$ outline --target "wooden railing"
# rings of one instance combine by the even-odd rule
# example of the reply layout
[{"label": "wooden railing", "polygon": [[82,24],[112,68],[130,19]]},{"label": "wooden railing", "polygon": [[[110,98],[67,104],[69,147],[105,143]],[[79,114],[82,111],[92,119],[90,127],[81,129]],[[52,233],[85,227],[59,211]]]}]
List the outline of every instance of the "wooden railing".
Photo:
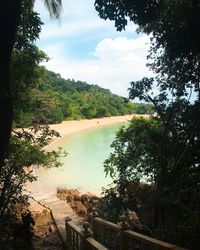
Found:
[{"label": "wooden railing", "polygon": [[117,224],[105,220],[98,217],[96,212],[94,210],[91,218],[91,222],[92,232],[90,226],[87,222],[83,224],[83,229],[75,225],[70,221],[66,219],[66,240],[67,250],[115,250],[187,250],[183,248],[166,242],[164,242],[151,237],[129,230],[128,225],[125,219],[125,217],[121,216],[121,222]]},{"label": "wooden railing", "polygon": [[130,230],[128,229],[128,225],[125,219],[126,218],[122,216],[121,221],[120,223],[116,224],[97,217],[98,216],[92,216],[92,223],[91,221],[93,233],[95,240],[96,240],[105,246],[110,250],[166,250],[187,250],[183,248],[166,242],[164,242],[150,237]]},{"label": "wooden railing", "polygon": [[108,250],[108,249],[94,239],[92,236],[93,235],[88,223],[87,222],[83,224],[83,228],[74,224],[70,219],[66,219],[65,223],[66,235],[66,249],[69,250]]}]

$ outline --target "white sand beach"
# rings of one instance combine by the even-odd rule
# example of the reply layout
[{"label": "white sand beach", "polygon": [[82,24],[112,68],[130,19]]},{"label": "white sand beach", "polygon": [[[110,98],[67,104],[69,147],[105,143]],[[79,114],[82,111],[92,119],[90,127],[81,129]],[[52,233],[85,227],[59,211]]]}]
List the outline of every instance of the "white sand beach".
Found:
[{"label": "white sand beach", "polygon": [[[50,129],[53,129],[60,133],[58,134],[62,137],[56,138],[43,149],[48,150],[52,148],[50,147],[64,138],[73,134],[75,134],[79,132],[106,125],[120,123],[125,123],[135,117],[148,117],[148,115],[138,115],[134,114],[132,115],[118,116],[94,119],[86,120],[87,119],[76,121],[63,121],[62,123],[58,124],[53,124],[49,125]],[[51,189],[48,185],[44,185],[41,181],[41,180],[33,183],[29,183],[26,187],[28,191],[32,192],[32,195],[38,200],[45,200],[56,196],[56,189]],[[48,171],[39,168],[36,173],[40,179],[42,175],[43,177],[45,171]],[[88,190],[86,191],[90,191],[94,193],[94,190]]]},{"label": "white sand beach", "polygon": [[86,119],[75,121],[63,121],[62,123],[58,124],[53,124],[49,125],[50,129],[56,130],[60,135],[61,137],[54,139],[46,148],[45,146],[46,149],[51,145],[59,140],[60,140],[68,135],[69,135],[85,130],[105,125],[127,122],[128,121],[135,117],[147,116],[149,115],[143,115],[131,114],[133,115],[117,116],[110,117],[91,119]]}]

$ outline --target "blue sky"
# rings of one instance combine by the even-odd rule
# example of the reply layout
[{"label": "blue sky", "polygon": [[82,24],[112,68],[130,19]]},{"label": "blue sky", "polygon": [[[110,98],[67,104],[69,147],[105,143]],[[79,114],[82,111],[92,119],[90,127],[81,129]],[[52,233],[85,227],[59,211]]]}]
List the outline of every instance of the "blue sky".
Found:
[{"label": "blue sky", "polygon": [[60,22],[54,20],[50,20],[49,15],[44,6],[42,1],[36,1],[35,10],[40,13],[41,18],[44,23],[40,37],[37,43],[40,49],[46,52],[50,58],[49,62],[45,63],[46,67],[54,72],[59,73],[65,78],[85,81],[90,84],[97,84],[102,87],[108,88],[114,93],[124,96],[128,96],[127,89],[131,81],[138,80],[145,76],[149,76],[153,74],[146,68],[146,57],[148,53],[149,43],[148,37],[144,35],[139,35],[135,32],[136,26],[132,23],[129,24],[125,32],[116,32],[113,22],[100,19],[94,7],[94,0],[63,0],[63,10]]}]

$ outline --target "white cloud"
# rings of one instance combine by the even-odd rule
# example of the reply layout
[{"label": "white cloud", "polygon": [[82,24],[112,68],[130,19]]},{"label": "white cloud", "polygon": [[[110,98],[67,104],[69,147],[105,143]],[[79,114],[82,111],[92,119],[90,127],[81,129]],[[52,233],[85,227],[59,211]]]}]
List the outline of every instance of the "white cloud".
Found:
[{"label": "white cloud", "polygon": [[66,78],[73,78],[73,79],[85,81],[91,84],[97,84],[105,88],[108,88],[115,93],[125,96],[127,96],[127,88],[129,87],[129,83],[134,80],[138,80],[145,76],[150,76],[152,73],[146,68],[146,58],[148,51],[148,47],[149,41],[148,37],[144,35],[135,39],[128,39],[125,37],[119,37],[115,39],[110,38],[104,39],[97,44],[95,51],[91,52],[94,58],[85,60],[74,60],[70,58],[65,54],[62,53],[63,48],[63,44],[49,46],[44,49],[52,59],[46,65],[49,69],[59,73]]},{"label": "white cloud", "polygon": [[105,39],[100,42],[97,46],[94,54],[102,60],[112,60],[129,61],[136,60],[141,61],[139,60],[144,60],[144,56],[146,56],[148,47],[146,46],[149,42],[149,40],[146,36],[142,36],[136,39],[128,39],[125,37],[119,37],[113,40],[114,39]]},{"label": "white cloud", "polygon": [[134,32],[136,26],[132,23],[127,26],[126,32],[116,32],[113,22],[103,20],[99,18],[97,13],[94,8],[94,0],[75,0],[71,1],[63,1],[63,12],[60,26],[58,21],[50,22],[48,13],[44,8],[42,1],[36,1],[36,10],[41,13],[42,19],[45,24],[42,29],[40,44],[40,49],[44,50],[51,59],[46,65],[48,69],[59,73],[66,78],[71,78],[88,82],[90,84],[97,84],[105,88],[109,88],[112,92],[126,96],[128,95],[127,90],[131,81],[140,79],[144,76],[150,76],[151,74],[146,67],[146,57],[148,53],[148,45],[149,41],[148,37],[143,35],[139,37]]}]

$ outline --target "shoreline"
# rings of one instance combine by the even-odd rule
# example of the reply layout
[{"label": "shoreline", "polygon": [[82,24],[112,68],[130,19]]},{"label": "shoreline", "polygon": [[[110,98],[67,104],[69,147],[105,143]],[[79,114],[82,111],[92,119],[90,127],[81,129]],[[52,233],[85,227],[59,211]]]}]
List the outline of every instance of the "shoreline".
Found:
[{"label": "shoreline", "polygon": [[[47,151],[51,150],[53,146],[68,136],[84,131],[94,128],[103,127],[101,126],[120,123],[125,123],[131,120],[132,118],[137,117],[146,117],[150,115],[143,115],[131,114],[133,115],[118,116],[102,118],[98,118],[89,120],[83,119],[85,120],[73,121],[63,121],[62,123],[58,124],[53,124],[49,125],[50,129],[56,130],[60,135],[60,137],[56,138],[56,137],[52,139],[52,141],[46,146],[43,149]],[[33,197],[34,197],[39,200],[47,199],[51,197],[55,197],[56,195],[56,189],[49,188],[45,187],[43,182],[41,182],[40,177],[44,174],[43,171],[47,171],[39,168],[36,174],[39,178],[36,182],[30,183],[26,186],[27,190],[32,193]],[[99,193],[94,190],[78,190],[85,193],[90,192],[96,194],[94,195],[99,195]],[[77,186],[76,189],[80,189]]]},{"label": "shoreline", "polygon": [[118,123],[124,123],[130,121],[132,118],[137,117],[145,117],[149,115],[130,114],[132,115],[116,116],[100,118],[88,119],[68,121],[63,121],[62,123],[56,124],[50,124],[48,125],[50,129],[57,131],[60,135],[60,137],[52,139],[52,141],[46,146],[43,148],[46,150],[54,144],[58,142],[67,136],[70,135],[86,130],[93,128],[99,127],[105,125],[113,124]]}]

